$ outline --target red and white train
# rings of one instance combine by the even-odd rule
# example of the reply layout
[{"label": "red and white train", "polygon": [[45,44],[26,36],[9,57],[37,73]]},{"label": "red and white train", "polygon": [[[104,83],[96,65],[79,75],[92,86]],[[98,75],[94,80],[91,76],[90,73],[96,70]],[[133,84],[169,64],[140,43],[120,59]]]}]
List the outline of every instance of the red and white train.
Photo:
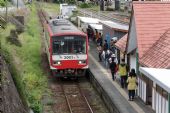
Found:
[{"label": "red and white train", "polygon": [[87,35],[76,27],[69,21],[65,19],[52,19],[46,24],[45,25],[45,30],[44,34],[45,40],[46,52],[49,60],[50,68],[55,76],[60,77],[73,77],[84,76],[86,71],[88,67],[88,39]]}]

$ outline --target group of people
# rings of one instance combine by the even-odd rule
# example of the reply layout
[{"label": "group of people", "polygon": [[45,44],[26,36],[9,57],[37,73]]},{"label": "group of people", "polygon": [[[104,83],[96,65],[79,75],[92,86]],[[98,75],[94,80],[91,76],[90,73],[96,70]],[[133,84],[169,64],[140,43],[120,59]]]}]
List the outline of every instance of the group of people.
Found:
[{"label": "group of people", "polygon": [[108,47],[107,40],[105,40],[103,46],[101,42],[97,40],[97,45],[99,61],[100,62],[104,61],[104,63],[107,69],[109,66],[112,75],[112,79],[115,80],[115,76],[118,71],[119,77],[120,75],[120,79],[121,87],[123,88],[127,88],[129,93],[129,100],[132,101],[134,99],[135,95],[135,91],[137,87],[137,81],[136,76],[135,69],[131,69],[130,73],[129,70],[128,66],[125,62],[125,59],[122,59],[120,64],[119,65],[116,57],[115,52],[116,51],[113,51]]},{"label": "group of people", "polygon": [[121,78],[121,86],[122,88],[126,88],[128,89],[129,99],[127,100],[132,101],[133,101],[135,96],[135,92],[137,88],[138,83],[137,82],[137,78],[136,74],[135,69],[132,68],[129,73],[128,69],[129,71],[127,64],[126,64],[124,59],[122,59],[122,61],[119,65],[119,74]]},{"label": "group of people", "polygon": [[[135,69],[131,69],[129,73],[129,68],[127,64],[125,63],[125,59],[121,59],[121,63],[119,65],[115,54],[116,51],[115,46],[115,40],[111,39],[110,43],[109,45],[107,41],[108,40],[104,40],[104,44],[103,42],[102,35],[96,30],[95,29],[95,34],[94,36],[94,32],[90,31],[90,29],[87,29],[87,33],[89,38],[96,42],[97,46],[99,61],[100,62],[104,61],[105,66],[110,69],[112,76],[112,80],[114,81],[116,77],[115,76],[117,73],[118,72],[119,77],[120,75],[120,80],[121,86],[122,88],[126,88],[128,89],[129,97],[129,101],[133,101],[135,96],[135,92],[137,87],[137,80],[136,76]],[[110,48],[109,46],[110,45]]]}]

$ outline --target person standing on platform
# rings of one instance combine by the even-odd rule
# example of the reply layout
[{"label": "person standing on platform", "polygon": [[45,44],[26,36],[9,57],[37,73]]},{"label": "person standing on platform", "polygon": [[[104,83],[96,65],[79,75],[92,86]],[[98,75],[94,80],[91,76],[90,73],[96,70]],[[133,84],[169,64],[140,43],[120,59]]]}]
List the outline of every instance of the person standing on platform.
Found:
[{"label": "person standing on platform", "polygon": [[96,43],[99,38],[99,33],[96,29]]},{"label": "person standing on platform", "polygon": [[107,67],[109,56],[110,50],[109,52],[108,47],[107,40],[104,41],[103,49],[104,53],[103,51],[104,55],[104,61],[106,62],[104,62],[106,66]]},{"label": "person standing on platform", "polygon": [[99,62],[102,62],[102,47],[103,46],[99,45],[97,47],[98,52]]},{"label": "person standing on platform", "polygon": [[108,68],[110,64],[109,58],[110,60],[112,53],[109,49],[108,49],[105,54],[105,62],[106,68]]},{"label": "person standing on platform", "polygon": [[106,39],[104,42],[103,49],[105,52],[108,50],[108,44]]},{"label": "person standing on platform", "polygon": [[128,88],[127,86],[129,95],[129,100],[132,101],[134,100],[135,93],[136,87],[137,89],[136,80],[136,73],[135,73],[131,71],[129,74],[129,76],[127,80]]},{"label": "person standing on platform", "polygon": [[110,45],[110,49],[115,55],[116,51],[115,53],[116,49],[115,44],[117,42],[112,39],[111,40]]},{"label": "person standing on platform", "polygon": [[120,60],[122,61],[120,65],[119,63],[119,72],[121,80],[121,86],[122,88],[126,88],[126,82],[127,78],[128,70],[127,64],[125,63],[125,59]]},{"label": "person standing on platform", "polygon": [[115,56],[116,55],[112,54],[110,59],[109,60],[110,66],[110,70],[112,75],[112,79],[115,80],[115,76],[117,65],[115,61]]},{"label": "person standing on platform", "polygon": [[97,41],[97,45],[100,46],[98,45],[102,46],[102,38],[101,33],[99,33],[99,37]]}]

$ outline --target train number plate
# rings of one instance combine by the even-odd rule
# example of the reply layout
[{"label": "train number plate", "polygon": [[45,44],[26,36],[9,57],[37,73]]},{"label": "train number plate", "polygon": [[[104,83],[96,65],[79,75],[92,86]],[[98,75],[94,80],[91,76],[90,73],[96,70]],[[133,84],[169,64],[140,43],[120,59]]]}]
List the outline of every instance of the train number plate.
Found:
[{"label": "train number plate", "polygon": [[74,59],[74,57],[72,56],[64,56],[64,59]]}]

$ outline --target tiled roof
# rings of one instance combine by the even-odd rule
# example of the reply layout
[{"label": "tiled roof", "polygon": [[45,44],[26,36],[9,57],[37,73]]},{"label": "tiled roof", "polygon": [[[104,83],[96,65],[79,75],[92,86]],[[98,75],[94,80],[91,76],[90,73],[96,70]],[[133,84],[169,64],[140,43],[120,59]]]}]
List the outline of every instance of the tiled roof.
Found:
[{"label": "tiled roof", "polygon": [[148,67],[157,68],[170,68],[170,29],[168,29],[168,31],[161,36],[161,37],[143,56],[140,61],[140,63]]},{"label": "tiled roof", "polygon": [[120,39],[117,41],[115,45],[120,51],[125,52],[126,48],[127,38],[128,34],[125,35]]},{"label": "tiled roof", "polygon": [[169,27],[170,29],[170,2],[156,2],[150,1],[152,2],[134,2],[133,5],[134,15],[136,27],[137,35],[137,42],[138,46],[139,58],[140,59],[151,46],[152,48],[152,46]]}]

